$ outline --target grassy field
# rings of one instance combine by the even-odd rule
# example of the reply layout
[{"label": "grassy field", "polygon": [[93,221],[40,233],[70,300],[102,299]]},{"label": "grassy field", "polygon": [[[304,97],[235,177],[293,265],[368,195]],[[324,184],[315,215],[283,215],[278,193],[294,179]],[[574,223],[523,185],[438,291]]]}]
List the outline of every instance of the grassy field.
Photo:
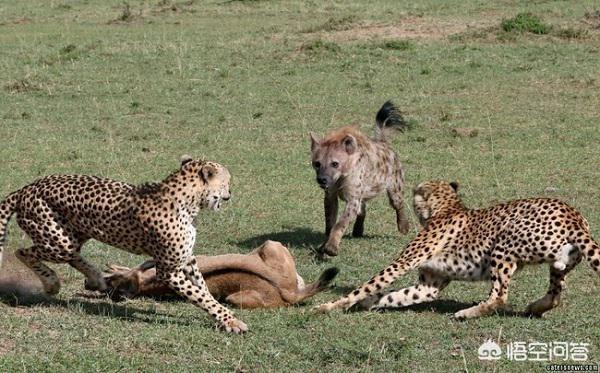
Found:
[{"label": "grassy field", "polygon": [[[3,278],[20,277],[29,296],[17,300],[5,295],[0,307],[0,371],[423,371],[505,371],[544,372],[547,362],[479,361],[476,350],[488,337],[507,342],[590,342],[590,361],[600,363],[600,280],[585,263],[570,275],[562,306],[541,319],[497,315],[460,323],[450,320],[452,312],[487,297],[488,284],[452,282],[437,303],[397,312],[313,314],[310,307],[345,293],[385,266],[415,234],[418,224],[411,212],[412,233],[404,237],[397,234],[393,212],[383,197],[370,204],[364,239],[343,239],[340,256],[323,264],[312,253],[323,239],[322,197],[310,166],[309,131],[322,132],[352,122],[371,132],[376,111],[385,100],[393,98],[411,122],[411,130],[394,137],[393,146],[404,161],[409,187],[433,177],[459,181],[466,204],[475,207],[527,196],[556,196],[581,209],[599,239],[600,79],[600,7],[595,1],[374,1],[143,1],[35,0],[16,2],[4,0],[0,2],[0,195],[5,195],[40,176],[52,173],[90,173],[135,183],[160,180],[177,166],[182,153],[210,159],[228,166],[233,176],[233,199],[221,213],[201,213],[195,253],[247,252],[266,239],[281,240],[295,255],[299,272],[310,281],[330,264],[341,268],[336,287],[302,306],[272,311],[235,311],[252,329],[246,336],[233,336],[217,331],[205,313],[184,302],[157,302],[147,298],[115,304],[82,291],[83,277],[66,266],[55,266],[63,280],[63,291],[55,299],[35,295],[40,286],[9,261],[2,267]],[[518,311],[547,291],[546,267],[529,267],[520,272],[511,286],[510,301]],[[93,263],[135,265],[144,259],[92,241],[83,252]],[[10,226],[8,252],[28,243],[14,222]],[[416,280],[413,273],[397,282],[398,288]],[[530,13],[523,22],[518,13]]]}]

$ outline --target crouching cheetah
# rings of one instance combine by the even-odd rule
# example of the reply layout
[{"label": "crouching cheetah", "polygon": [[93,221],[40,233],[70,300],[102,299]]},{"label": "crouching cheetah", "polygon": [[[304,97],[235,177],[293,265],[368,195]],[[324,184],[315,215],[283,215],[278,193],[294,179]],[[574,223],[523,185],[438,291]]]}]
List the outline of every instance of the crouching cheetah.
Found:
[{"label": "crouching cheetah", "polygon": [[[414,206],[416,214],[424,227],[394,262],[359,288],[339,300],[318,306],[318,310],[324,312],[337,308],[348,308],[361,301],[373,309],[402,307],[435,299],[443,288],[452,280],[487,280],[492,282],[492,288],[488,299],[475,306],[457,312],[454,316],[459,319],[476,317],[490,313],[506,303],[510,279],[517,267],[523,264],[550,263],[550,286],[546,295],[528,306],[527,313],[536,317],[558,306],[564,285],[565,277],[585,256],[596,273],[600,275],[600,247],[591,237],[587,221],[577,210],[558,200],[541,198],[517,200],[480,210],[466,209],[457,194],[458,184],[439,181],[430,181],[419,185],[414,192]],[[382,293],[393,281],[413,268],[419,268],[419,284],[397,291]]]},{"label": "crouching cheetah", "polygon": [[[375,137],[371,139],[354,127],[344,127],[334,131],[321,139],[311,133],[312,164],[316,174],[316,181],[324,191],[324,203],[327,241],[320,247],[320,252],[332,256],[337,255],[341,239],[349,223],[355,219],[352,235],[357,238],[363,235],[366,212],[366,202],[386,190],[391,206],[395,209],[398,230],[404,234],[408,232],[409,224],[404,214],[403,201],[404,171],[399,158],[389,145],[386,138],[386,130],[392,128],[403,130],[407,127],[400,113],[390,100],[382,106],[376,116]],[[337,223],[338,197],[347,203],[343,213]]]},{"label": "crouching cheetah", "polygon": [[222,202],[230,199],[230,175],[227,169],[218,163],[194,160],[184,155],[180,168],[159,183],[136,186],[108,179],[82,175],[55,175],[44,177],[9,195],[0,205],[0,260],[6,235],[6,226],[12,214],[16,212],[18,225],[29,235],[34,246],[16,251],[16,256],[37,274],[48,294],[58,294],[60,287],[59,279],[54,271],[42,262],[67,263],[86,276],[86,288],[94,290],[106,290],[106,284],[101,273],[79,255],[82,245],[91,238],[136,254],[146,254],[152,256],[156,262],[158,278],[176,292],[207,311],[224,330],[240,333],[247,330],[247,325],[233,317],[231,312],[217,302],[209,292],[197,267],[196,259],[192,255],[196,234],[193,222],[200,209],[207,208],[218,211]]}]

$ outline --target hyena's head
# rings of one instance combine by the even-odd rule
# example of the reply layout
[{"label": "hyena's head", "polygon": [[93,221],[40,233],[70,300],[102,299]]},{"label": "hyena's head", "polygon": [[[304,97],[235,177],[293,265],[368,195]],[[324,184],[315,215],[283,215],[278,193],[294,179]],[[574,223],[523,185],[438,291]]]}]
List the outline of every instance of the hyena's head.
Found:
[{"label": "hyena's head", "polygon": [[364,136],[356,129],[352,127],[345,127],[333,132],[321,139],[314,134],[310,132],[311,141],[312,165],[316,173],[316,181],[322,189],[327,189],[332,187],[350,171],[354,168],[359,157],[359,145]]}]

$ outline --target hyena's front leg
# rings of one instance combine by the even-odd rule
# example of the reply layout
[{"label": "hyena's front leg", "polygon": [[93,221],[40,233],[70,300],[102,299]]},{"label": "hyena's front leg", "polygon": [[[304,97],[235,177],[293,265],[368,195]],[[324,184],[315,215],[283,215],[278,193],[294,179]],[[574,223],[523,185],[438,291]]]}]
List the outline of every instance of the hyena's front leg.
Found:
[{"label": "hyena's front leg", "polygon": [[157,274],[158,278],[169,286],[174,291],[181,296],[187,299],[195,305],[200,307],[209,313],[215,319],[219,326],[229,332],[233,332],[237,334],[245,332],[249,329],[244,322],[237,320],[229,310],[216,301],[210,293],[202,276],[196,265],[196,259],[192,257],[184,268],[165,270],[161,268],[160,263],[157,267]]},{"label": "hyena's front leg", "polygon": [[401,190],[395,189],[391,189],[387,191],[390,204],[394,209],[396,213],[396,218],[398,231],[403,234],[408,233],[409,229],[409,225],[408,220],[404,212],[403,199]]},{"label": "hyena's front leg", "polygon": [[408,233],[409,229],[409,225],[408,220],[404,212],[404,200],[403,196],[404,176],[400,165],[399,168],[400,172],[394,177],[393,181],[389,187],[388,186],[387,192],[390,204],[394,209],[396,213],[397,226],[400,233],[404,234]]},{"label": "hyena's front leg", "polygon": [[361,204],[361,208],[359,213],[357,215],[355,223],[354,223],[352,235],[354,237],[362,237],[364,232],[364,223],[366,216],[366,203],[363,201]]},{"label": "hyena's front leg", "polygon": [[324,197],[325,224],[326,225],[325,230],[325,234],[328,238],[332,229],[336,223],[338,211],[338,199],[337,194],[330,191],[326,191]]},{"label": "hyena's front leg", "polygon": [[320,251],[331,256],[337,256],[340,242],[343,235],[350,222],[354,220],[360,210],[361,202],[359,199],[348,200],[344,211],[340,219],[334,226],[328,236],[328,240],[320,247]]}]

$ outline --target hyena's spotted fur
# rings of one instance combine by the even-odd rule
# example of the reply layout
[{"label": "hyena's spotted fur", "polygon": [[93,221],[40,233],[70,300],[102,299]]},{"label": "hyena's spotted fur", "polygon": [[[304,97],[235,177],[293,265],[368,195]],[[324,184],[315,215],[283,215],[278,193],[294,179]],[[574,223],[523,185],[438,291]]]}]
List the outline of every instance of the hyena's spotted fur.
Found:
[{"label": "hyena's spotted fur", "polygon": [[[327,241],[321,246],[320,251],[331,256],[337,255],[341,239],[348,225],[355,220],[352,236],[359,237],[363,235],[366,212],[366,202],[386,190],[391,205],[396,211],[398,230],[404,234],[408,232],[409,224],[404,214],[403,199],[404,172],[400,159],[387,142],[385,134],[387,128],[405,129],[406,125],[399,112],[389,100],[380,109],[376,117],[376,135],[371,139],[354,127],[345,127],[336,130],[321,139],[311,133],[312,164],[316,172],[316,179],[320,187],[324,189],[324,201]],[[346,207],[338,221],[338,198],[346,202]]]}]

